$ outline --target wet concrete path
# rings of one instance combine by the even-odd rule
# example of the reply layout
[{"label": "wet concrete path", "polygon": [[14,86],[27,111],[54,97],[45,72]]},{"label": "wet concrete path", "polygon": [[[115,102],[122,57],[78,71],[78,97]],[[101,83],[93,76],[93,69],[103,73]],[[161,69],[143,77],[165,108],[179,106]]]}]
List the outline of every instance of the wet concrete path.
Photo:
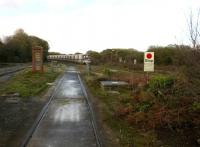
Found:
[{"label": "wet concrete path", "polygon": [[88,106],[85,98],[84,97],[78,77],[78,75],[72,66],[64,75],[63,80],[52,101],[49,106],[48,110],[38,127],[35,131],[27,146],[30,147],[95,147],[97,146],[95,137]]}]

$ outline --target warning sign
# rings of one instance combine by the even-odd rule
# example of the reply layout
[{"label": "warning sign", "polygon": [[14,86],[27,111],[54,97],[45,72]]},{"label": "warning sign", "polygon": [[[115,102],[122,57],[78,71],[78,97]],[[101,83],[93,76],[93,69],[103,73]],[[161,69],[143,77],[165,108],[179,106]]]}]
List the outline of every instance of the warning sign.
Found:
[{"label": "warning sign", "polygon": [[154,70],[154,52],[145,52],[144,55],[144,71],[153,72]]}]

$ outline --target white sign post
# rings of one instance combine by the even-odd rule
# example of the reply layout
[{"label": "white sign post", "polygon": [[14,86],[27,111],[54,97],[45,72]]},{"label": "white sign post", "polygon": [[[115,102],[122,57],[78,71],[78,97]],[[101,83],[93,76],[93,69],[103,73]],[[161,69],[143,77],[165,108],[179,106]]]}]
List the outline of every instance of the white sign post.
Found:
[{"label": "white sign post", "polygon": [[134,65],[136,65],[137,64],[137,60],[135,58],[134,60]]},{"label": "white sign post", "polygon": [[90,61],[89,59],[85,61],[88,74],[89,76],[91,69],[91,65],[90,67],[91,59]]},{"label": "white sign post", "polygon": [[149,72],[154,72],[154,52],[145,52],[144,55],[144,71]]},{"label": "white sign post", "polygon": [[145,52],[144,55],[144,71],[147,72],[147,76],[146,74],[147,78],[146,81],[147,79],[147,85],[149,82],[149,77],[148,72],[154,72],[154,52]]}]

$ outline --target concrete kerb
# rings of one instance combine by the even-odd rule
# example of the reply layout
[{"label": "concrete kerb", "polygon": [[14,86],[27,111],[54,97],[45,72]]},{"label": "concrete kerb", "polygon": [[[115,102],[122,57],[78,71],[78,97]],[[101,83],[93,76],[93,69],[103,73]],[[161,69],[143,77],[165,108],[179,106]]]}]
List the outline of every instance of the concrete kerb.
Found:
[{"label": "concrete kerb", "polygon": [[94,111],[89,99],[89,96],[85,88],[85,86],[81,79],[80,74],[79,76],[79,72],[78,74],[77,72],[78,76],[82,90],[85,97],[88,105],[89,107],[89,112],[91,115],[90,114],[91,118],[92,126],[94,130],[94,134],[97,141],[97,143],[98,147],[102,147],[102,143],[99,131],[98,130],[97,124],[95,120],[97,119],[95,119],[96,117]]}]

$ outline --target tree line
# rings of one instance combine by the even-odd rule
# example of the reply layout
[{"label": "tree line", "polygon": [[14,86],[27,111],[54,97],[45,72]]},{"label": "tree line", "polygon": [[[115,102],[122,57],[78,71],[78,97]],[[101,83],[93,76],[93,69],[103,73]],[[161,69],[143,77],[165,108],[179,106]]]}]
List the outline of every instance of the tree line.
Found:
[{"label": "tree line", "polygon": [[32,48],[35,46],[39,46],[43,47],[44,51],[44,60],[48,59],[47,58],[49,47],[49,46],[48,42],[36,36],[32,36],[25,33],[23,29],[19,29],[15,31],[14,35],[9,36],[4,39],[3,42],[1,39],[0,42],[0,62],[28,62],[32,61]]},{"label": "tree line", "polygon": [[169,45],[165,47],[159,46],[153,46],[149,47],[148,51],[153,51],[155,54],[155,64],[160,65],[166,65],[183,66],[191,66],[198,65],[200,62],[200,51],[195,49],[194,48],[187,45]]},{"label": "tree line", "polygon": [[142,63],[143,61],[143,52],[138,51],[134,49],[125,49],[119,48],[121,49],[114,48],[112,49],[108,49],[104,50],[101,52],[91,51],[93,50],[88,51],[87,53],[89,56],[93,64],[109,64],[113,65],[120,64],[132,64],[135,59],[136,59],[138,63]]},{"label": "tree line", "polygon": [[[155,64],[160,65],[173,65],[177,66],[188,65],[193,65],[198,62],[199,62],[200,56],[200,52],[187,45],[169,45],[167,46],[150,46],[147,50],[147,51],[151,51],[155,53]],[[139,64],[143,64],[144,56],[144,52],[138,51],[134,49],[107,49],[100,52],[92,51],[88,51],[87,53],[92,61],[93,64],[104,64],[117,65],[121,65],[125,64],[130,67],[134,64],[134,60],[136,60],[138,65]]]}]

